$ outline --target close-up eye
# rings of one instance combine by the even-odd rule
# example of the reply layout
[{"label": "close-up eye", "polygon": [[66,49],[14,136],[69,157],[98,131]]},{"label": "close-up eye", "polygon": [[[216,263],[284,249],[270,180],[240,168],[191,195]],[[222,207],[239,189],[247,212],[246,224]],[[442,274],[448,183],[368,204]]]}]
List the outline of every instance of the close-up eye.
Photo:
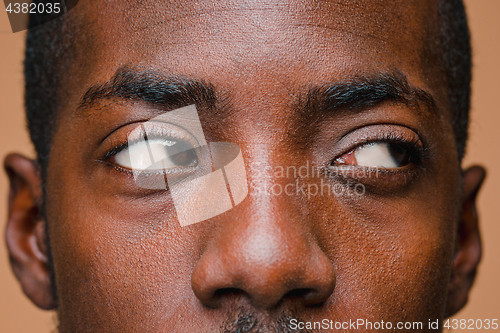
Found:
[{"label": "close-up eye", "polygon": [[144,139],[126,147],[113,157],[113,162],[124,168],[136,170],[165,170],[196,165],[197,157],[194,149],[189,144],[179,141],[160,139]]},{"label": "close-up eye", "polygon": [[333,165],[348,165],[378,168],[394,169],[403,167],[413,162],[416,162],[416,154],[415,150],[402,144],[391,142],[372,142],[361,145],[336,159],[333,163]]},{"label": "close-up eye", "polygon": [[198,157],[195,148],[199,146],[196,139],[187,131],[177,126],[171,124],[155,122],[150,122],[136,126],[127,136],[127,141],[112,150],[107,156],[108,160],[112,163],[120,167],[131,170],[140,171],[154,171],[163,170],[167,171],[182,168],[196,167],[198,163]]}]

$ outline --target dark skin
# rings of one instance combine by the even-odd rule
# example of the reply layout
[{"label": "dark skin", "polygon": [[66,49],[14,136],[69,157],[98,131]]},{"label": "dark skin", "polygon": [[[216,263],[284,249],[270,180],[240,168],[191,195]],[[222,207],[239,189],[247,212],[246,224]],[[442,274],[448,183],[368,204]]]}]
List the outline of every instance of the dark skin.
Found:
[{"label": "dark skin", "polygon": [[[28,297],[42,309],[58,309],[61,332],[204,332],[235,331],[241,323],[253,323],[255,332],[279,331],[276,326],[294,317],[309,321],[333,320],[416,321],[440,320],[457,312],[464,306],[481,254],[475,200],[485,174],[480,166],[461,171],[456,148],[437,41],[439,28],[436,1],[397,1],[389,7],[385,1],[333,2],[216,2],[137,5],[115,0],[95,4],[82,1],[70,14],[86,31],[77,35],[75,57],[64,85],[62,107],[48,165],[44,217],[40,215],[42,196],[40,177],[34,161],[13,153],[4,160],[11,183],[7,240],[13,269]],[[178,224],[169,191],[150,191],[137,187],[128,173],[104,156],[137,125],[169,110],[195,103],[208,141],[234,142],[242,148],[249,183],[288,184],[296,180],[256,169],[255,165],[268,167],[312,165],[321,170],[340,168],[363,169],[363,165],[341,164],[339,158],[368,140],[385,141],[389,135],[421,142],[426,156],[374,178],[352,179],[367,188],[363,196],[305,196],[301,194],[266,196],[251,190],[249,196],[236,208],[203,222],[183,228]],[[115,97],[97,100],[84,108],[78,106],[88,87],[107,83],[124,64],[135,73],[152,72],[165,81],[174,76],[212,84],[217,100],[211,104],[202,100],[175,101],[174,105],[159,105],[135,99]],[[403,75],[413,90],[423,92],[430,100],[410,94],[404,101],[391,98],[329,109],[319,102],[307,108],[308,91],[315,87],[336,86],[385,75]],[[46,222],[50,236],[58,302],[51,291],[45,229]],[[345,184],[345,179],[324,177],[327,182]],[[321,176],[305,180],[318,185]]]}]

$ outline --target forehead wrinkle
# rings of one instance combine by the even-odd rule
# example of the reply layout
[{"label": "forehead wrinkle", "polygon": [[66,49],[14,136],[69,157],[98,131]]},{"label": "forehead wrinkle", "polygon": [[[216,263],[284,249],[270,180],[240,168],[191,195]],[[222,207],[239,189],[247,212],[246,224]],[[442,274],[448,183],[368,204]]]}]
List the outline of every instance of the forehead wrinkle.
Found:
[{"label": "forehead wrinkle", "polygon": [[[273,42],[266,37],[282,40],[288,38],[282,34],[288,28],[296,26],[313,27],[321,27],[362,38],[368,37],[386,41],[391,37],[389,32],[393,26],[399,27],[409,21],[404,19],[405,15],[382,7],[381,3],[375,2],[380,9],[371,11],[368,15],[362,11],[364,2],[327,1],[300,1],[292,3],[251,1],[237,2],[228,2],[220,1],[210,5],[210,1],[192,1],[187,4],[183,2],[179,5],[175,3],[143,2],[139,4],[135,2],[126,9],[111,5],[100,5],[100,12],[104,13],[106,8],[113,9],[113,21],[125,29],[110,29],[115,31],[109,34],[109,20],[104,20],[105,15],[98,13],[91,14],[94,27],[93,31],[99,35],[105,33],[109,43],[127,34],[129,39],[136,34],[142,44],[152,37],[154,45],[187,44],[204,39],[209,42],[215,39],[237,40],[235,33],[240,33],[244,43],[262,33],[266,45]],[[155,35],[143,36],[143,32],[148,29],[168,34],[168,38],[159,38]],[[99,26],[101,22],[105,24],[105,29],[96,29],[95,25]],[[273,36],[264,34],[274,31],[280,32]],[[398,9],[407,8],[399,3]],[[167,6],[169,10],[160,10]],[[263,11],[263,15],[255,14]],[[250,11],[251,15],[244,15]],[[301,36],[289,36],[295,38]]]},{"label": "forehead wrinkle", "polygon": [[341,32],[340,36],[341,35],[350,35],[362,39],[368,38],[369,39],[374,39],[381,42],[385,42],[388,41],[388,38],[383,36],[377,36],[376,34],[370,33],[357,32],[335,26],[326,25],[310,23],[304,23],[298,24],[293,25],[293,27],[309,29],[307,28],[313,28],[320,31],[325,30],[329,32]]},{"label": "forehead wrinkle", "polygon": [[[235,1],[219,1],[215,2],[205,1],[185,1],[181,2],[160,2],[143,4],[143,3],[132,5],[122,11],[122,15],[129,21],[127,28],[129,32],[139,32],[147,29],[162,28],[162,25],[169,25],[172,29],[175,24],[195,25],[188,21],[193,18],[206,24],[216,22],[219,20],[213,20],[214,16],[231,17],[235,17],[231,14],[244,15],[247,13],[265,12],[274,11],[278,13],[283,13],[289,6],[281,1],[272,3],[271,1],[244,1],[239,3]],[[175,30],[178,30],[186,27],[184,26]],[[163,9],[168,6],[168,10]],[[157,8],[162,6],[162,9]]]},{"label": "forehead wrinkle", "polygon": [[[125,22],[128,33],[158,26],[167,25],[171,28],[177,24],[185,25],[181,29],[192,23],[189,19],[194,18],[204,24],[212,24],[218,20],[212,20],[215,16],[232,17],[232,14],[245,15],[249,12],[263,12],[265,21],[272,22],[278,22],[280,17],[289,20],[318,20],[334,18],[341,25],[352,26],[356,29],[371,29],[375,26],[383,32],[392,26],[406,24],[411,21],[403,18],[411,5],[404,1],[392,1],[393,5],[397,2],[398,6],[387,6],[387,0],[377,2],[371,1],[369,15],[364,11],[367,1],[342,1],[337,1],[222,1],[212,2],[208,1],[172,2],[134,2],[121,9],[111,4],[106,6],[113,9],[115,20],[121,20]],[[268,12],[275,12],[272,17],[268,18]],[[106,7],[101,4],[101,11]],[[318,24],[326,24],[329,22],[321,22]],[[247,16],[256,16],[251,13]]]}]

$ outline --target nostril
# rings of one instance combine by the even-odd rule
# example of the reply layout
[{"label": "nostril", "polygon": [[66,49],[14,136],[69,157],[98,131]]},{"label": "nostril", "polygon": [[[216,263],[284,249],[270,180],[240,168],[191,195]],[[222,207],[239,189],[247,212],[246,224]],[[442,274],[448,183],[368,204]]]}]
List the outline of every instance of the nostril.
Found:
[{"label": "nostril", "polygon": [[289,299],[295,301],[302,301],[303,305],[310,306],[320,305],[326,301],[326,298],[320,296],[317,290],[310,288],[299,288],[290,291],[284,295],[283,299]]},{"label": "nostril", "polygon": [[275,223],[258,224],[259,228],[245,229],[242,237],[241,233],[235,234],[233,229],[226,233],[222,233],[207,246],[194,268],[191,279],[192,289],[196,297],[205,305],[212,308],[220,307],[224,303],[249,303],[253,308],[266,309],[274,309],[283,301],[308,306],[314,306],[324,304],[334,290],[336,273],[332,263],[316,242],[312,240],[302,231],[291,228],[289,223],[284,227],[276,228]]},{"label": "nostril", "polygon": [[314,292],[314,290],[310,288],[302,288],[298,289],[295,289],[290,291],[284,295],[284,298],[302,298],[306,296],[308,294],[312,292]]},{"label": "nostril", "polygon": [[213,292],[213,293],[205,303],[207,306],[216,308],[221,305],[221,303],[225,302],[229,300],[234,300],[242,298],[247,298],[250,296],[246,292],[240,289],[236,288],[219,288]]},{"label": "nostril", "polygon": [[228,297],[235,298],[240,297],[247,294],[242,290],[237,288],[220,288],[214,292],[214,298],[220,299],[220,298],[224,297]]}]

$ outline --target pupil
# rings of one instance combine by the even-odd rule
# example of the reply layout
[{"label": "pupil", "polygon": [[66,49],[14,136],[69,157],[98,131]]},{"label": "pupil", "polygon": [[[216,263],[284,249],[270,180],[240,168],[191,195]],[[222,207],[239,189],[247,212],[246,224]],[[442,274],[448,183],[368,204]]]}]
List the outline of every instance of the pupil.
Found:
[{"label": "pupil", "polygon": [[410,161],[411,160],[411,156],[406,148],[400,146],[399,144],[395,143],[391,143],[390,146],[390,150],[392,158],[401,166],[407,165]]}]

